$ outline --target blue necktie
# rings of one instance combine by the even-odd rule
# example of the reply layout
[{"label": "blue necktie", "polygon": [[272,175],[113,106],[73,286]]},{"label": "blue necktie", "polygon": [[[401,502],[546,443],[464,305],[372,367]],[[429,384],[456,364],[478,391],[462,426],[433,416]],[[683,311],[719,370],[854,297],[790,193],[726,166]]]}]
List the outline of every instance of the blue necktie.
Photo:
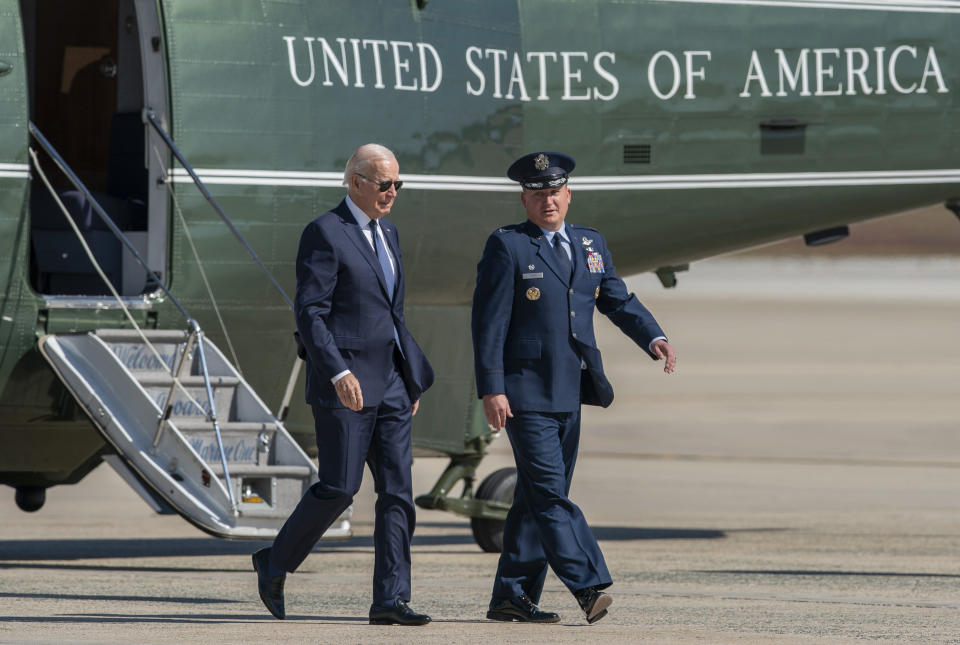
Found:
[{"label": "blue necktie", "polygon": [[[375,255],[377,255],[385,280],[390,302],[393,300],[396,283],[396,277],[388,255],[378,230],[378,220],[372,219],[369,225],[373,234]],[[397,330],[394,325],[394,336],[397,348],[403,354],[400,344]]]},{"label": "blue necktie", "polygon": [[378,231],[379,228],[377,220],[371,220],[369,225],[373,235],[375,252],[378,258],[385,280],[390,301],[392,302],[396,283],[396,277],[385,247]]},{"label": "blue necktie", "polygon": [[559,233],[555,233],[553,237],[554,246],[561,266],[567,273],[568,278],[572,275],[573,269],[572,261],[571,260],[562,244],[562,239]]}]

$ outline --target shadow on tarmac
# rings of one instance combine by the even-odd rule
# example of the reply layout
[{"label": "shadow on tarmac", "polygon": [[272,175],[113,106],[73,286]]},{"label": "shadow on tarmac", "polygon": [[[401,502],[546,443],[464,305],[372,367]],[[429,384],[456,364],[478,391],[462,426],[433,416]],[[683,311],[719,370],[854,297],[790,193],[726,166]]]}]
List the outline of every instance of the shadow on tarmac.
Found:
[{"label": "shadow on tarmac", "polygon": [[[6,622],[35,623],[78,623],[118,624],[133,623],[187,624],[235,624],[239,622],[258,623],[277,622],[274,618],[259,616],[247,616],[235,614],[174,614],[170,615],[156,614],[106,614],[90,613],[88,614],[63,614],[55,616],[6,616],[2,619]],[[286,622],[301,620],[313,622],[359,623],[368,624],[367,616],[287,616]]]},{"label": "shadow on tarmac", "polygon": [[[61,561],[99,559],[248,555],[268,544],[261,540],[226,540],[210,537],[191,538],[103,539],[37,539],[0,541],[0,568],[27,568],[100,569],[169,572],[196,571],[205,572],[233,570],[189,567],[142,567],[42,564],[31,561]],[[592,528],[597,539],[611,541],[694,539],[718,539],[726,537],[727,531],[710,529],[654,528],[621,526],[596,526]],[[467,524],[451,523],[434,523],[419,526],[421,530],[435,528],[462,528],[464,532],[455,534],[415,534],[412,541],[414,546],[473,546],[475,542]],[[360,536],[345,540],[320,542],[314,552],[338,552],[373,548],[373,536]]]},{"label": "shadow on tarmac", "polygon": [[598,540],[616,541],[637,540],[695,539],[717,539],[726,537],[726,532],[721,530],[703,529],[655,528],[650,528],[619,526],[592,526],[592,531]]},{"label": "shadow on tarmac", "polygon": [[246,603],[242,600],[211,598],[154,596],[118,595],[67,594],[59,593],[53,594],[0,592],[0,598],[34,599],[43,600],[83,600],[110,601],[162,603],[193,604],[213,604]]},{"label": "shadow on tarmac", "polygon": [[819,570],[818,570],[700,570],[695,573],[710,574],[748,575],[795,576],[826,577],[850,577],[895,577],[918,578],[937,578],[960,579],[960,574],[952,574],[909,572],[870,571]]}]

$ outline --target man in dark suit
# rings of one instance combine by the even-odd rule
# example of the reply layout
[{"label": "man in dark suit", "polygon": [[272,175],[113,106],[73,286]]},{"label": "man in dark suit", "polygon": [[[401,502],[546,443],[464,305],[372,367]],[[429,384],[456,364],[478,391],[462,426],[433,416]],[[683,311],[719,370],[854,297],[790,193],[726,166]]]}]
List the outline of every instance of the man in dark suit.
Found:
[{"label": "man in dark suit", "polygon": [[613,599],[602,591],[612,583],[599,546],[581,511],[568,497],[579,442],[581,402],[606,407],[613,401],[613,390],[605,376],[593,329],[594,308],[608,317],[655,360],[664,359],[666,373],[673,373],[676,355],[655,320],[617,276],[603,236],[594,229],[564,222],[572,196],[567,179],[575,164],[571,156],[543,151],[524,156],[509,167],[508,177],[522,185],[521,200],[529,219],[522,224],[502,227],[489,237],[479,265],[473,301],[472,323],[477,387],[487,421],[495,429],[506,427],[518,470],[515,497],[504,526],[503,546],[487,618],[500,621],[559,622],[559,615],[537,608],[548,565],[571,591],[591,624],[605,616]]},{"label": "man in dark suit", "polygon": [[410,539],[416,526],[411,481],[411,416],[416,413],[421,395],[434,381],[431,366],[404,324],[404,270],[396,226],[382,216],[389,213],[401,185],[398,163],[390,150],[373,143],[360,147],[347,163],[344,179],[349,194],[337,207],[313,220],[302,233],[297,260],[296,327],[306,353],[306,402],[312,405],[319,455],[319,481],[306,492],[270,547],[253,554],[260,596],[268,610],[278,618],[285,618],[283,589],[286,573],[295,571],[330,525],[348,508],[361,484],[364,462],[371,468],[377,497],[375,512],[373,600],[369,615],[370,624],[425,625],[431,618],[410,609]]}]

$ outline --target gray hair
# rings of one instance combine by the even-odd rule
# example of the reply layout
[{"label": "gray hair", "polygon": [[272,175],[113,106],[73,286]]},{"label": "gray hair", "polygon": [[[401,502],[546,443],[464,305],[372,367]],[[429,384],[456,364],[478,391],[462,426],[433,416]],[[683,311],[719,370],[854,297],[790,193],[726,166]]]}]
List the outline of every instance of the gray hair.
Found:
[{"label": "gray hair", "polygon": [[392,161],[396,160],[394,153],[389,149],[379,144],[374,143],[370,143],[359,147],[348,160],[345,167],[343,181],[343,186],[349,186],[350,177],[354,174],[359,174],[368,176],[372,174],[374,162],[381,160]]}]

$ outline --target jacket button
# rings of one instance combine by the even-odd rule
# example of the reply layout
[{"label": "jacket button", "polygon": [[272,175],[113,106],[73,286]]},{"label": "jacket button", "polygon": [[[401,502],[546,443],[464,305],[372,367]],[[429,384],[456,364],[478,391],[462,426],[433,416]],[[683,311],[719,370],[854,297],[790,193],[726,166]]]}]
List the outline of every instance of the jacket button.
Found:
[{"label": "jacket button", "polygon": [[574,338],[578,338],[576,337],[578,336],[576,332],[573,332],[572,335]]},{"label": "jacket button", "polygon": [[574,294],[574,290],[572,288],[568,290],[568,294],[570,295],[572,295]]},{"label": "jacket button", "polygon": [[570,314],[571,317],[575,317],[576,315],[575,311],[571,311]]}]

